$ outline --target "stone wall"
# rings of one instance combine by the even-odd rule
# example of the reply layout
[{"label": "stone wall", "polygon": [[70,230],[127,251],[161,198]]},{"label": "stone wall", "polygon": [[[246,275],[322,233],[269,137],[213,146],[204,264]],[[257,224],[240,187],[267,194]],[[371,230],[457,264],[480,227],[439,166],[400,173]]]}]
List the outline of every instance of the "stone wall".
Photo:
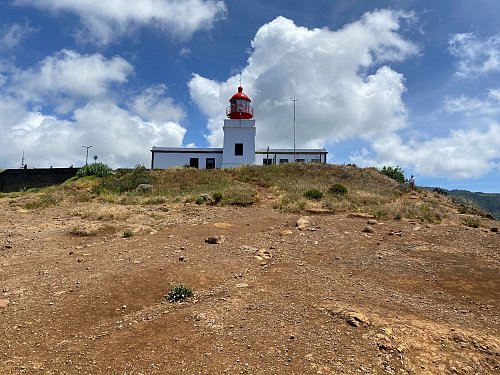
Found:
[{"label": "stone wall", "polygon": [[25,189],[45,187],[47,186],[59,184],[76,175],[79,168],[46,168],[44,169],[7,169],[0,173],[0,192],[12,192]]}]

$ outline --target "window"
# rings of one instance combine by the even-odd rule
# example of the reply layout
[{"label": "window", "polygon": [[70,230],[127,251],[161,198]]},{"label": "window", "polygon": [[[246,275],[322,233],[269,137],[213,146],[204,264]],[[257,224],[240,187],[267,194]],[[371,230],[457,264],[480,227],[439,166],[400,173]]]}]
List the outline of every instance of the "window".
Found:
[{"label": "window", "polygon": [[280,164],[284,163],[288,163],[289,160],[287,159],[279,159]]},{"label": "window", "polygon": [[189,166],[192,168],[199,168],[199,159],[197,158],[190,158],[190,161]]},{"label": "window", "polygon": [[273,159],[271,158],[264,158],[263,161],[263,165],[272,165],[273,163]]},{"label": "window", "polygon": [[235,155],[237,155],[242,156],[243,154],[243,144],[241,143],[236,143],[235,146]]},{"label": "window", "polygon": [[208,169],[215,169],[215,158],[206,158],[206,164],[205,168]]},{"label": "window", "polygon": [[305,159],[296,159],[296,162],[300,163],[301,162],[305,162]]},{"label": "window", "polygon": [[321,159],[314,159],[314,158],[309,161],[312,163],[321,163]]}]

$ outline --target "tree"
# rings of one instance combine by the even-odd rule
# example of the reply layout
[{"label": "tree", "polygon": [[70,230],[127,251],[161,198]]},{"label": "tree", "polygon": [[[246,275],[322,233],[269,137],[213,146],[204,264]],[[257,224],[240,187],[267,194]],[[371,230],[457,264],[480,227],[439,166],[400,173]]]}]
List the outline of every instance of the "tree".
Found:
[{"label": "tree", "polygon": [[385,175],[401,183],[405,183],[406,180],[404,175],[404,171],[398,166],[394,167],[388,166],[384,166],[380,172]]}]

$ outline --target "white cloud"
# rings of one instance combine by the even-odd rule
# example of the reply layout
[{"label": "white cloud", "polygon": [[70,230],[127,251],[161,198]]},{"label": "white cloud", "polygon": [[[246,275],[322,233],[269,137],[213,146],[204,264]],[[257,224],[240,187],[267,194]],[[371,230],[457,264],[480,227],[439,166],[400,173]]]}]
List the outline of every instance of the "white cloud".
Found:
[{"label": "white cloud", "polygon": [[120,0],[103,1],[99,0],[15,0],[16,5],[28,5],[56,12],[70,12],[76,14],[80,19],[84,28],[78,36],[86,40],[101,44],[107,44],[119,37],[127,34],[136,27],[151,26],[158,28],[180,39],[189,39],[197,30],[210,29],[218,19],[226,17],[226,7],[224,2],[220,0],[142,0],[138,1]]},{"label": "white cloud", "polygon": [[158,85],[147,89],[133,99],[130,105],[134,112],[143,118],[147,121],[154,121],[159,123],[166,121],[179,122],[183,120],[186,115],[184,109],[175,103],[173,99],[165,96],[166,92],[166,87],[163,85]]},{"label": "white cloud", "polygon": [[445,108],[448,113],[462,113],[469,117],[480,115],[493,116],[496,114],[500,113],[500,89],[491,89],[485,98],[473,98],[462,95],[455,97],[449,97],[445,99]]},{"label": "white cloud", "polygon": [[[404,76],[387,66],[381,66],[381,62],[400,61],[419,52],[417,47],[398,34],[400,24],[411,18],[411,14],[384,10],[365,14],[360,21],[352,23],[337,31],[326,29],[309,29],[297,26],[291,20],[280,17],[262,26],[257,32],[252,42],[253,50],[242,73],[245,91],[253,100],[258,127],[257,143],[260,148],[269,145],[276,147],[290,146],[292,141],[288,135],[293,121],[292,96],[297,97],[297,138],[299,147],[322,146],[329,142],[358,136],[369,137],[380,132],[394,131],[405,126],[406,110],[401,97],[405,90]],[[222,144],[222,121],[229,98],[234,94],[239,76],[234,76],[223,82],[216,82],[194,73],[189,85],[192,99],[208,118],[208,140],[213,146]]]},{"label": "white cloud", "polygon": [[[132,66],[120,57],[108,59],[99,54],[84,56],[72,51],[62,51],[61,53],[44,59],[38,66],[24,71],[6,70],[7,79],[0,91],[0,150],[0,167],[18,167],[20,156],[24,150],[29,166],[39,167],[81,165],[85,156],[80,145],[93,145],[91,151],[99,156],[99,160],[114,167],[134,166],[138,163],[149,165],[150,157],[149,148],[154,145],[181,146],[186,129],[179,123],[185,118],[184,109],[166,95],[166,87],[159,85],[147,88],[134,97],[123,99],[113,84],[125,82],[133,70]],[[67,113],[61,115],[43,112],[49,97],[57,98],[54,102],[60,106],[67,104]]]},{"label": "white cloud", "polygon": [[449,42],[449,49],[450,53],[459,59],[457,67],[456,75],[463,78],[474,78],[474,77],[487,74],[491,72],[500,71],[500,33],[485,39],[479,39],[474,33],[461,33],[457,34],[453,34]]},{"label": "white cloud", "polygon": [[69,50],[64,50],[46,58],[38,64],[36,68],[18,72],[12,77],[13,83],[12,89],[25,100],[37,102],[42,100],[46,103],[51,102],[58,106],[59,112],[66,112],[72,110],[76,99],[87,99],[105,95],[112,84],[125,83],[133,68],[130,63],[118,56],[108,59],[98,53],[90,55],[82,55],[75,51]]},{"label": "white cloud", "polygon": [[462,179],[482,177],[493,170],[500,170],[500,125],[492,122],[485,130],[477,129],[451,131],[450,136],[434,138],[426,141],[413,141],[405,144],[401,138],[394,134],[375,139],[372,143],[375,156],[366,150],[352,155],[351,160],[357,164],[367,166],[376,166],[391,165],[410,166],[416,174],[437,177],[446,177],[456,179]]},{"label": "white cloud", "polygon": [[23,26],[23,24],[13,23],[14,24],[4,25],[0,30],[0,51],[4,51],[13,48],[22,42],[22,40],[29,36],[31,34],[37,31],[37,29],[30,26],[26,22]]}]

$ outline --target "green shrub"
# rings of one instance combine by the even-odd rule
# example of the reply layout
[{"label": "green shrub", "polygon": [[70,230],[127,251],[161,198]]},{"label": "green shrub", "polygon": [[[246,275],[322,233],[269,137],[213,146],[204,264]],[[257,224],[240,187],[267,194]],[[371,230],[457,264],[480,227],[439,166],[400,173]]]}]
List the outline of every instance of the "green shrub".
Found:
[{"label": "green shrub", "polygon": [[401,213],[398,212],[394,214],[394,220],[397,220],[398,221],[402,219],[402,217]]},{"label": "green shrub", "polygon": [[194,294],[191,288],[190,288],[186,285],[182,284],[178,284],[178,285],[173,286],[170,291],[165,297],[171,302],[175,302],[182,301],[193,296]]},{"label": "green shrub", "polygon": [[388,166],[384,166],[380,172],[385,175],[401,183],[405,183],[405,179],[404,172],[399,166],[394,167]]},{"label": "green shrub", "polygon": [[153,185],[155,181],[154,175],[148,169],[141,165],[138,165],[132,169],[118,169],[114,175],[105,178],[93,192],[101,192],[104,190],[121,193],[134,191],[140,184],[149,184]]},{"label": "green shrub", "polygon": [[333,185],[328,189],[328,192],[335,195],[347,195],[347,188],[343,185],[338,183]]},{"label": "green shrub", "polygon": [[197,198],[196,196],[195,203],[195,204],[200,205],[205,203],[205,198],[202,196],[198,196]]},{"label": "green shrub", "polygon": [[111,175],[113,171],[110,167],[105,164],[101,163],[93,163],[95,164],[90,164],[86,165],[79,169],[76,176],[80,178],[87,176],[94,176],[103,177]]},{"label": "green shrub", "polygon": [[223,197],[222,193],[218,192],[214,192],[212,195],[212,197],[214,204],[217,204],[222,201]]},{"label": "green shrub", "polygon": [[304,197],[311,200],[320,200],[323,198],[323,194],[320,190],[316,189],[309,189],[304,193]]},{"label": "green shrub", "polygon": [[126,230],[122,233],[122,237],[125,238],[130,238],[134,236],[132,235],[134,235],[132,231],[128,230]]},{"label": "green shrub", "polygon": [[480,222],[479,218],[475,217],[471,217],[464,220],[463,223],[465,226],[475,228],[479,228],[480,226]]}]

